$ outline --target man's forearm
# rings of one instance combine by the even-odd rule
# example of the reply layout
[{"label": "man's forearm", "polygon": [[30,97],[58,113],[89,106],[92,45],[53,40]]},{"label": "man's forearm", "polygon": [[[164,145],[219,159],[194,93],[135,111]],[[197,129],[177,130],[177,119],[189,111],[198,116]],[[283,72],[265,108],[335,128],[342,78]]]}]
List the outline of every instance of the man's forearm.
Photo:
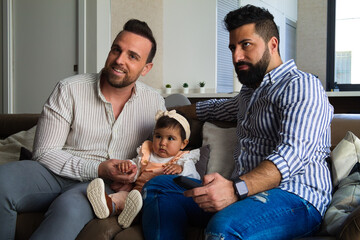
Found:
[{"label": "man's forearm", "polygon": [[257,167],[248,173],[245,174],[239,177],[246,183],[249,192],[248,195],[253,195],[276,187],[280,185],[281,179],[281,174],[277,168],[274,163],[268,160],[265,160]]}]

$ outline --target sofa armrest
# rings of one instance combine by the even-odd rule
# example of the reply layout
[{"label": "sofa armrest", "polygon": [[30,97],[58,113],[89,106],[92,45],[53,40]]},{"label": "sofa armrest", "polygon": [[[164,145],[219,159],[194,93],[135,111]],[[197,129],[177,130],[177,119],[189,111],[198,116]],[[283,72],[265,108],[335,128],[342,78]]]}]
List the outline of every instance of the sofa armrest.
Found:
[{"label": "sofa armrest", "polygon": [[5,138],[15,133],[25,130],[27,130],[36,125],[40,114],[0,114],[0,138]]}]

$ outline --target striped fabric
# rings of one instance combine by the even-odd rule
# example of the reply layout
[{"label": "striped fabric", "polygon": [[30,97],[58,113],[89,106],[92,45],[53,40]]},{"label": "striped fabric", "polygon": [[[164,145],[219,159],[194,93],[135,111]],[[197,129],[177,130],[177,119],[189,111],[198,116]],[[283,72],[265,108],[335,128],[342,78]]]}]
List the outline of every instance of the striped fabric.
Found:
[{"label": "striped fabric", "polygon": [[255,90],[243,86],[239,95],[231,99],[212,100],[197,103],[197,115],[202,120],[209,120],[213,119],[233,121],[237,119],[237,131],[238,143],[235,148],[234,157],[236,164],[233,177],[242,175],[252,170],[265,159],[272,161],[283,175],[279,188],[295,194],[303,198],[315,206],[323,216],[327,206],[330,202],[332,187],[330,173],[325,159],[330,155],[330,125],[333,115],[333,108],[330,104],[320,81],[313,75],[299,71],[292,59],[265,75],[262,84]]},{"label": "striped fabric", "polygon": [[87,181],[98,177],[98,167],[101,162],[110,159],[130,159],[136,157],[136,148],[151,135],[155,122],[155,115],[158,110],[165,110],[164,99],[155,91],[137,80],[134,93],[125,105],[119,117],[115,120],[111,104],[105,98],[100,90],[100,74],[82,74],[65,79],[59,82],[45,104],[39,120],[34,143],[34,154],[33,159],[41,163],[58,175],[82,181]]}]

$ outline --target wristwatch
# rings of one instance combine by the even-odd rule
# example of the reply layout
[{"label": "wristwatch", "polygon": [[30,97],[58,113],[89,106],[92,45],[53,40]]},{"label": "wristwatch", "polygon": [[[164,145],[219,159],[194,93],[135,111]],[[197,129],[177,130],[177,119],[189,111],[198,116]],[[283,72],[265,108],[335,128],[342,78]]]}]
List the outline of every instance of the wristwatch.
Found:
[{"label": "wristwatch", "polygon": [[235,193],[241,201],[247,197],[248,193],[248,189],[246,184],[245,181],[241,180],[242,179],[238,179],[233,181],[233,185],[234,187]]}]

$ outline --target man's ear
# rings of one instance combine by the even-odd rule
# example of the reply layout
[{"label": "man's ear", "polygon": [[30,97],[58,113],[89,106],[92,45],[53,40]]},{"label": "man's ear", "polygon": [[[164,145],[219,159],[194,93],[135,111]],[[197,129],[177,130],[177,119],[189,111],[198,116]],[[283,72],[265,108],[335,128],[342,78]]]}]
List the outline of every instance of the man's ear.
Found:
[{"label": "man's ear", "polygon": [[279,45],[278,40],[276,37],[272,37],[269,42],[270,51],[273,53],[278,53],[278,49]]},{"label": "man's ear", "polygon": [[272,37],[269,41],[268,44],[268,48],[269,46],[270,53],[275,54],[273,53],[278,53],[278,39],[276,37]]},{"label": "man's ear", "polygon": [[145,76],[151,69],[153,67],[153,63],[147,63],[144,67],[141,73],[141,76]]}]

